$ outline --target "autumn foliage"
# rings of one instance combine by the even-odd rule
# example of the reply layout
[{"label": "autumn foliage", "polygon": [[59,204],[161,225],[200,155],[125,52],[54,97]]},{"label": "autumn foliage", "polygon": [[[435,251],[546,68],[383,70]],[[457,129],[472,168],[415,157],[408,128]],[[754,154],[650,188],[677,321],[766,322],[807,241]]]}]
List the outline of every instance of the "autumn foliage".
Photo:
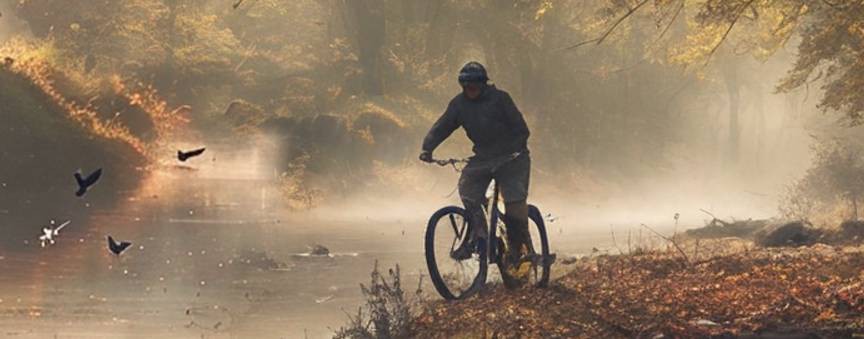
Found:
[{"label": "autumn foliage", "polygon": [[826,337],[843,337],[864,331],[864,274],[861,269],[864,257],[860,247],[844,248],[819,245],[810,248],[790,249],[759,249],[718,256],[687,265],[671,252],[640,255],[586,257],[572,265],[556,268],[573,270],[546,289],[531,289],[510,293],[501,288],[463,302],[441,302],[418,318],[416,323],[423,337],[473,337],[616,338],[723,337],[750,335],[771,335],[808,334]]}]

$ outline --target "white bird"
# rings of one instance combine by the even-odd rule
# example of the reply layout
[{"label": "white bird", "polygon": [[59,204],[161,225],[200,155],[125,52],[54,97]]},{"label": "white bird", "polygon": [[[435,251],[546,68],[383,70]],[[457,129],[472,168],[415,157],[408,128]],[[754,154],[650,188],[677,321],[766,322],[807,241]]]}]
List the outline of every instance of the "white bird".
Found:
[{"label": "white bird", "polygon": [[46,247],[46,241],[53,245],[55,242],[54,237],[58,236],[60,231],[72,221],[67,221],[56,227],[52,227],[55,221],[51,220],[51,224],[47,227],[43,227],[42,230],[43,234],[39,238],[42,247]]},{"label": "white bird", "polygon": [[334,297],[334,295],[329,295],[324,297],[316,299],[315,301],[318,305],[319,304],[332,300]]}]

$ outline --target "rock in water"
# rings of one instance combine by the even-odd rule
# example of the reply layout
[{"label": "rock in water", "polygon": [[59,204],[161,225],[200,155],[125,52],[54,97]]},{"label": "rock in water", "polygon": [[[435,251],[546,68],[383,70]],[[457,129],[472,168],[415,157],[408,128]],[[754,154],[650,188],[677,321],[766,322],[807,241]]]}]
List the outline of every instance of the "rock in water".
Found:
[{"label": "rock in water", "polygon": [[310,254],[312,255],[321,256],[328,256],[330,253],[329,249],[319,244],[315,244],[317,245],[312,246],[310,250]]}]

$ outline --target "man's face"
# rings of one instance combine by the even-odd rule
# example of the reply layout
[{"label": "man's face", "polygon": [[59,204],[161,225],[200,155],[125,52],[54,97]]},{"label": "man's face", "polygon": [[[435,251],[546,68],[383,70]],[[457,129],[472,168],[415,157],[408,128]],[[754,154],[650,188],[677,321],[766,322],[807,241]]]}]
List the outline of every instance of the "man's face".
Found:
[{"label": "man's face", "polygon": [[468,98],[473,100],[478,98],[482,92],[483,86],[484,84],[480,82],[467,82],[463,84],[463,91]]}]

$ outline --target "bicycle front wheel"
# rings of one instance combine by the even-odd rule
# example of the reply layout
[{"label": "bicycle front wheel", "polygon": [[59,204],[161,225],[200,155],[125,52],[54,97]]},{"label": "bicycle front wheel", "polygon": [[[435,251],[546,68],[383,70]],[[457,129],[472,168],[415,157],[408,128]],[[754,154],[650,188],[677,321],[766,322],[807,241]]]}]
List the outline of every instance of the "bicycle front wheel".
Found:
[{"label": "bicycle front wheel", "polygon": [[483,250],[478,253],[472,253],[468,258],[460,258],[453,253],[469,239],[469,219],[466,212],[462,207],[450,206],[441,209],[434,213],[428,223],[425,238],[425,253],[430,279],[438,292],[444,298],[450,300],[465,298],[480,290],[485,283],[488,266],[486,245],[482,246]]}]

